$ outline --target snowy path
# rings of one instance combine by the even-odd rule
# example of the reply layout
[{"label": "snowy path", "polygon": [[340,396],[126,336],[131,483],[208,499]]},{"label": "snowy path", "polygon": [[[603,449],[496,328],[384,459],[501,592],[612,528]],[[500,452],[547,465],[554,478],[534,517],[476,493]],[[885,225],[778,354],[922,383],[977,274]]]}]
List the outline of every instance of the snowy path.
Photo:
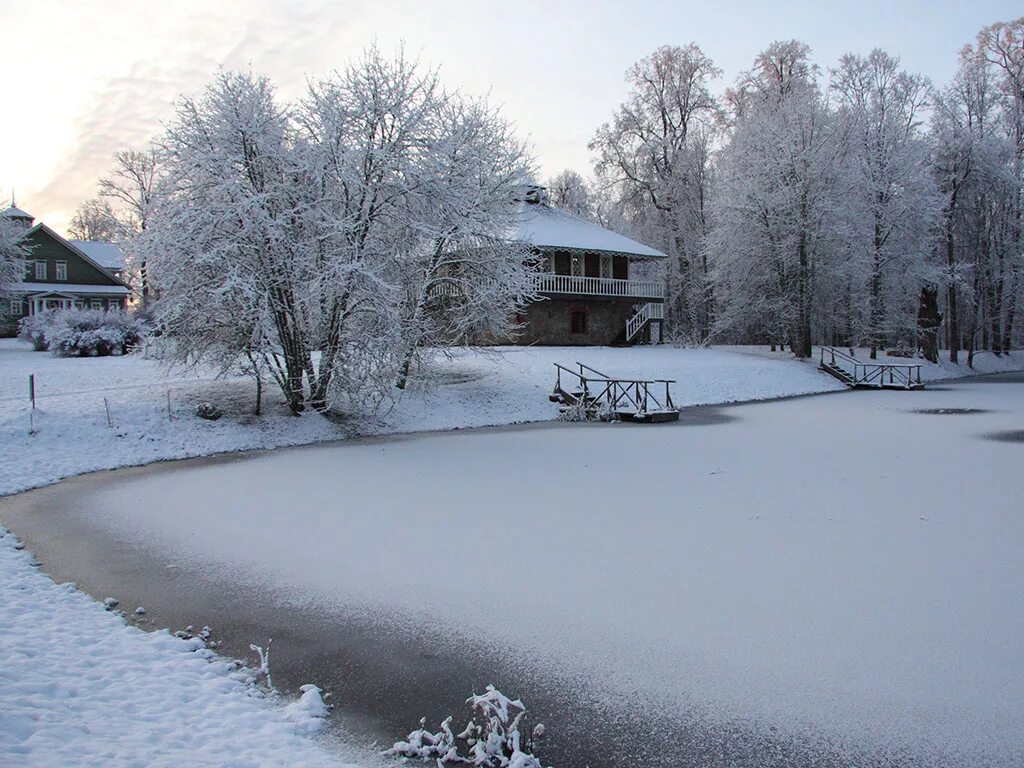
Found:
[{"label": "snowy path", "polygon": [[[644,765],[864,765],[892,759],[909,766],[1017,766],[1024,760],[1024,680],[1014,672],[1024,666],[1024,587],[1023,446],[1009,438],[1024,427],[1024,383],[950,383],[923,393],[886,392],[735,407],[671,427],[572,426],[376,441],[292,450],[248,459],[138,473],[113,482],[72,485],[60,514],[98,542],[112,536],[148,563],[174,564],[215,592],[255,594],[284,612],[316,605],[315,613],[375,622],[382,649],[403,634],[417,651],[375,682],[377,699],[412,695],[418,666],[458,664],[494,670],[517,694],[543,702],[555,753],[603,764],[594,750],[624,748],[611,740],[656,729],[672,738],[648,738]],[[431,713],[465,695],[463,680],[452,674],[451,690],[429,689],[430,698],[407,706]],[[348,669],[333,682],[344,700],[346,685],[359,686],[358,670]],[[947,416],[912,411],[960,408],[982,412]],[[558,743],[559,728],[592,741]],[[314,634],[318,654],[327,654],[331,636]]]}]

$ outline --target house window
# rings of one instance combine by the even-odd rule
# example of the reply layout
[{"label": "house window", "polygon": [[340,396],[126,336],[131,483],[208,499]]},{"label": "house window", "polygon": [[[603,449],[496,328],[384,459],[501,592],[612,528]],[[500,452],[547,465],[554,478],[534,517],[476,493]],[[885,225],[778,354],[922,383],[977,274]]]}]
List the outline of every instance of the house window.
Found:
[{"label": "house window", "polygon": [[91,299],[90,305],[93,310],[99,310],[103,309],[103,299]]},{"label": "house window", "polygon": [[36,280],[47,280],[47,261],[35,261],[34,274]]},{"label": "house window", "polygon": [[10,316],[21,316],[24,312],[24,308],[22,298],[15,298],[10,300]]},{"label": "house window", "polygon": [[570,311],[571,331],[572,334],[587,334],[587,312],[583,309],[575,309]]},{"label": "house window", "polygon": [[56,276],[56,280],[61,281],[67,281],[67,263],[64,261],[57,261],[55,266]]}]

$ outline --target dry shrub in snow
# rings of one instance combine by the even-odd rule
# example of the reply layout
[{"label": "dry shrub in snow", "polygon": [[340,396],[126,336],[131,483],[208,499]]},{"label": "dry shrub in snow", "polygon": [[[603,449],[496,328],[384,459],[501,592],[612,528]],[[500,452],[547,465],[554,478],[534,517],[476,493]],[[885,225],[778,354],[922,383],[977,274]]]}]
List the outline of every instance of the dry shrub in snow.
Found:
[{"label": "dry shrub in snow", "polygon": [[521,729],[525,727],[526,708],[520,700],[510,700],[492,685],[488,685],[484,694],[471,696],[466,703],[470,704],[475,713],[461,732],[455,734],[451,726],[453,718],[449,716],[441,723],[439,732],[433,733],[425,728],[426,720],[421,718],[419,727],[384,753],[384,755],[435,761],[438,766],[459,764],[477,766],[481,768],[543,768],[542,763],[532,753],[534,739],[542,738],[545,726],[538,724],[528,736],[523,736]]},{"label": "dry shrub in snow", "polygon": [[32,343],[37,351],[48,349],[58,355],[68,357],[121,355],[127,353],[139,343],[145,334],[145,326],[141,320],[123,312],[86,309],[69,309],[48,311],[23,319],[19,324],[19,335]]}]

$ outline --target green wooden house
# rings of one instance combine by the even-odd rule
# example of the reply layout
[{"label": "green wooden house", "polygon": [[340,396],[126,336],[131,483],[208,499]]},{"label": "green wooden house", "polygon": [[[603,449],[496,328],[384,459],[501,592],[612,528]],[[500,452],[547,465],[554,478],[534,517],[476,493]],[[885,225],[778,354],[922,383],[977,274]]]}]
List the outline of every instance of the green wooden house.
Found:
[{"label": "green wooden house", "polygon": [[125,260],[122,251],[114,244],[65,239],[41,222],[35,224],[33,216],[12,205],[0,213],[10,226],[24,230],[28,249],[21,281],[9,287],[10,299],[0,320],[0,330],[5,335],[14,335],[19,319],[47,310],[76,307],[119,311],[126,309],[132,291],[123,279]]}]

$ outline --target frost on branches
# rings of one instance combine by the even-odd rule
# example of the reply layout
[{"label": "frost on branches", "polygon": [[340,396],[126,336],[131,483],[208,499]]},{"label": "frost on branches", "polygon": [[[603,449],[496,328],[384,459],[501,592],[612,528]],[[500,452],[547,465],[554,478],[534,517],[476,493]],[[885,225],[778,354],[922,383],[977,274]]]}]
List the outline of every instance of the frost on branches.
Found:
[{"label": "frost on branches", "polygon": [[10,297],[10,290],[12,285],[21,280],[24,273],[24,261],[28,254],[28,249],[24,240],[25,230],[5,217],[0,216],[0,319],[8,310],[7,301]]},{"label": "frost on branches", "polygon": [[178,363],[212,362],[226,369],[246,360],[248,370],[268,373],[279,386],[293,412],[314,409],[360,410],[389,398],[393,385],[403,386],[421,348],[510,335],[517,311],[532,297],[531,259],[520,247],[501,238],[512,226],[511,194],[531,168],[530,157],[505,120],[485,102],[444,91],[435,75],[399,54],[389,60],[373,48],[344,71],[310,83],[305,97],[293,104],[280,103],[269,80],[247,73],[221,73],[199,99],[183,99],[160,144],[161,183],[148,222],[136,245],[160,299],[154,310]]},{"label": "frost on branches", "polygon": [[435,761],[438,766],[459,764],[491,768],[544,768],[539,759],[532,754],[535,742],[543,738],[544,726],[538,723],[527,737],[520,731],[525,727],[526,708],[520,700],[510,700],[492,685],[488,685],[484,694],[471,696],[467,701],[474,713],[465,727],[457,734],[452,729],[452,716],[446,718],[436,733],[427,730],[425,718],[420,721],[420,727],[383,754],[387,755]]}]

